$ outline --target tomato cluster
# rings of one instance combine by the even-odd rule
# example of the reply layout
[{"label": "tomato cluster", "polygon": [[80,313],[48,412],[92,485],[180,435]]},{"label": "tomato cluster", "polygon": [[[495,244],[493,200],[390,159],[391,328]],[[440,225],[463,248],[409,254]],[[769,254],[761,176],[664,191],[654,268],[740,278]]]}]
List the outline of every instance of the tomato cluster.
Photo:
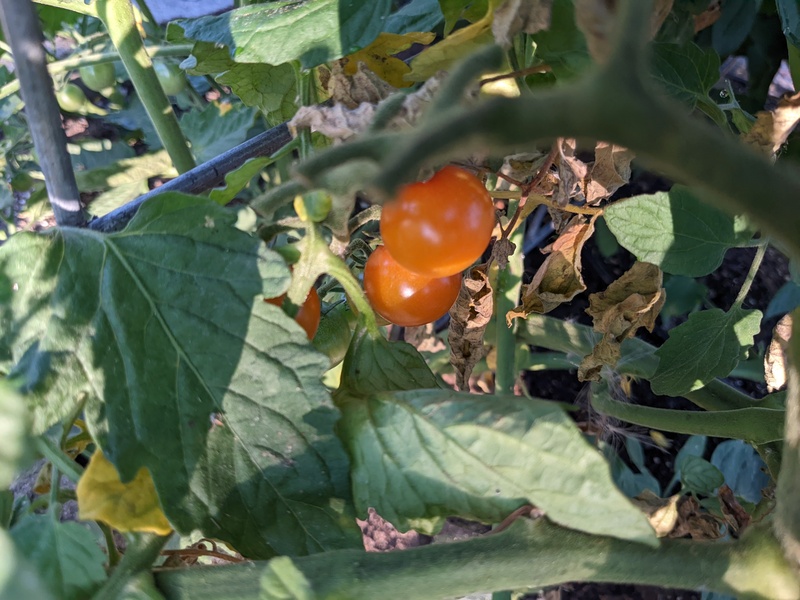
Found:
[{"label": "tomato cluster", "polygon": [[404,326],[422,325],[435,320],[447,312],[458,296],[462,271],[480,257],[490,240],[495,223],[495,212],[491,197],[481,181],[469,172],[454,166],[446,166],[428,180],[403,186],[395,198],[384,205],[380,225],[384,246],[379,247],[368,259],[364,272],[364,289],[373,308],[390,322]]}]

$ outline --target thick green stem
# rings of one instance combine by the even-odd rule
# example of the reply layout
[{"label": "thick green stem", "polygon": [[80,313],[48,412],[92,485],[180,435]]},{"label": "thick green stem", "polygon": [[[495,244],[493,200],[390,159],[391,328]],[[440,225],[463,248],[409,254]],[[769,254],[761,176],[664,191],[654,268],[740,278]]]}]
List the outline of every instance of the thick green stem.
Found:
[{"label": "thick green stem", "polygon": [[702,412],[655,408],[621,402],[611,399],[601,386],[596,386],[591,401],[593,407],[599,412],[626,422],[662,431],[726,438],[741,439],[754,444],[762,444],[783,439],[783,425],[786,412],[782,410],[766,408],[747,408]]},{"label": "thick green stem", "polygon": [[524,257],[522,249],[525,229],[523,222],[511,235],[510,239],[516,246],[515,251],[509,259],[509,265],[498,273],[495,295],[496,360],[497,365],[496,369],[495,388],[497,393],[513,394],[518,372],[515,355],[517,343],[515,334],[516,321],[509,327],[504,316],[518,304],[522,275],[524,269],[523,262]]},{"label": "thick green stem", "polygon": [[177,118],[167,97],[161,87],[136,26],[130,0],[96,0],[98,13],[105,25],[112,41],[156,130],[176,169],[182,174],[195,167],[195,162],[178,123]]},{"label": "thick green stem", "polygon": [[151,568],[170,536],[160,536],[153,534],[137,534],[134,540],[130,542],[121,560],[99,591],[93,596],[91,600],[116,600],[120,597],[120,593],[129,581],[140,573]]},{"label": "thick green stem", "polygon": [[543,519],[534,521],[523,518],[505,532],[449,544],[436,544],[398,552],[376,553],[348,550],[324,553],[291,560],[283,557],[272,563],[263,563],[170,571],[157,574],[157,585],[169,600],[208,600],[229,597],[245,600],[260,598],[264,600],[293,597],[278,581],[291,582],[291,589],[309,589],[303,597],[315,600],[361,600],[397,597],[400,589],[405,600],[436,600],[484,591],[550,586],[572,581],[613,582],[711,590],[739,597],[788,600],[800,598],[800,588],[775,539],[763,528],[751,527],[740,540],[729,543],[663,539],[659,548],[605,537],[594,536],[556,526]]}]

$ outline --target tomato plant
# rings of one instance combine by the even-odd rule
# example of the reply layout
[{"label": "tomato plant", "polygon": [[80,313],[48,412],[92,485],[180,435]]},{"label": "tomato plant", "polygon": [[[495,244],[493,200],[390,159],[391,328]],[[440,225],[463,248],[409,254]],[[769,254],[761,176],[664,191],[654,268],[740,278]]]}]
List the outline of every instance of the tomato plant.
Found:
[{"label": "tomato plant", "polygon": [[464,169],[447,165],[428,180],[403,186],[395,197],[384,205],[380,225],[383,242],[397,262],[413,272],[430,277],[444,277],[460,272],[477,260],[487,247],[495,224],[495,209],[490,195],[480,180]]},{"label": "tomato plant", "polygon": [[85,94],[81,88],[74,83],[68,83],[55,93],[59,105],[65,112],[79,112],[89,103]]},{"label": "tomato plant", "polygon": [[[303,303],[298,309],[294,316],[295,321],[303,328],[307,335],[309,340],[313,340],[320,324],[321,312],[321,303],[319,295],[315,288],[312,287]],[[275,298],[265,299],[266,302],[280,307],[283,306],[286,296],[282,295]]]},{"label": "tomato plant", "polygon": [[184,73],[178,66],[172,63],[159,61],[154,61],[153,67],[158,78],[159,82],[167,95],[173,96],[178,94],[185,90],[187,86],[187,81]]},{"label": "tomato plant", "polygon": [[81,79],[86,87],[96,92],[100,92],[114,85],[116,80],[115,75],[114,63],[106,62],[84,66],[79,68],[79,72]]},{"label": "tomato plant", "polygon": [[379,246],[369,257],[364,270],[364,287],[367,297],[375,310],[388,321],[403,326],[416,326],[429,323],[446,314],[457,298],[461,282],[460,273],[440,278],[432,278],[409,271],[396,261],[385,246]]}]

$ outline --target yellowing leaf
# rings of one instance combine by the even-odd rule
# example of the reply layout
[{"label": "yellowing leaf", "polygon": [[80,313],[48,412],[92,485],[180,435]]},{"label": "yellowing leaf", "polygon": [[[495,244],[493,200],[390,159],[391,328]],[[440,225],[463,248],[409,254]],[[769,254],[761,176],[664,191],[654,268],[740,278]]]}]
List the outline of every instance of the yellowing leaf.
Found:
[{"label": "yellowing leaf", "polygon": [[76,491],[79,508],[79,518],[83,520],[100,520],[120,531],[144,531],[162,535],[168,534],[172,529],[161,508],[150,473],[144,468],[140,469],[135,478],[127,483],[122,483],[115,467],[98,448],[78,483]]},{"label": "yellowing leaf", "polygon": [[408,48],[415,43],[430,44],[436,36],[430,32],[417,32],[407,33],[402,35],[383,32],[370,45],[349,56],[342,59],[345,74],[352,76],[356,74],[360,62],[383,80],[396,88],[408,87],[413,84],[403,78],[411,69],[403,60],[392,56]]},{"label": "yellowing leaf", "polygon": [[658,266],[648,263],[636,262],[631,269],[609,285],[606,291],[589,295],[590,306],[586,311],[593,319],[593,330],[603,333],[603,337],[590,354],[583,359],[578,371],[578,378],[582,381],[599,379],[601,369],[603,365],[615,366],[620,356],[620,344],[626,339],[634,336],[639,327],[645,327],[648,331],[652,331],[657,316],[666,299],[665,291],[662,287],[663,275]]},{"label": "yellowing leaf", "polygon": [[647,488],[632,501],[646,514],[658,538],[665,537],[671,533],[678,523],[678,503],[681,497],[678,493],[668,498],[660,498]]}]

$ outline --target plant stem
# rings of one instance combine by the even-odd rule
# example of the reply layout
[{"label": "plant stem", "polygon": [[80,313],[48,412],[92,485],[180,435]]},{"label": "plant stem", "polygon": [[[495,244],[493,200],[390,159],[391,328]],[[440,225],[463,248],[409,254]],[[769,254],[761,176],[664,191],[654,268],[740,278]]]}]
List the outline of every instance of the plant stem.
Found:
[{"label": "plant stem", "polygon": [[95,521],[103,534],[109,558],[109,566],[113,568],[120,562],[121,555],[117,549],[113,534],[110,527],[101,521]]},{"label": "plant stem", "polygon": [[133,541],[128,544],[126,551],[117,566],[103,585],[92,598],[92,600],[116,600],[120,597],[120,593],[129,580],[145,570],[149,570],[159,555],[161,550],[171,535],[161,536],[153,534],[137,534]]},{"label": "plant stem", "polygon": [[357,311],[362,319],[367,332],[374,337],[380,335],[380,327],[378,326],[376,316],[359,283],[345,263],[328,249],[326,261],[326,271],[329,275],[337,280],[344,290],[349,300]]},{"label": "plant stem", "polygon": [[37,451],[52,464],[55,469],[56,467],[74,483],[77,483],[83,472],[82,467],[66,456],[57,446],[44,436],[40,436],[34,440],[34,444]]},{"label": "plant stem", "polygon": [[737,308],[741,308],[746,297],[757,274],[766,252],[768,245],[766,241],[759,245],[747,275],[733,304],[732,309]]},{"label": "plant stem", "polygon": [[59,499],[60,482],[61,474],[58,468],[55,464],[51,463],[51,475],[49,495],[49,509],[52,511],[58,511],[57,518],[60,518]]},{"label": "plant stem", "polygon": [[700,542],[678,539],[662,539],[658,548],[606,537],[593,536],[554,525],[543,519],[520,519],[502,533],[446,544],[438,544],[382,554],[347,549],[292,559],[282,557],[272,562],[166,571],[156,574],[157,585],[168,600],[209,600],[232,596],[240,600],[274,600],[291,596],[283,582],[292,581],[292,589],[307,589],[306,596],[315,600],[396,598],[400,589],[405,600],[436,600],[490,590],[502,590],[550,586],[572,581],[628,583],[692,589],[700,588],[747,598],[794,600],[800,597],[800,586],[782,555],[778,543],[765,526],[752,526],[735,542]]},{"label": "plant stem", "polygon": [[26,116],[45,181],[48,194],[57,224],[61,226],[82,227],[86,221],[69,155],[66,148],[66,137],[62,126],[60,111],[55,98],[52,82],[47,70],[46,54],[43,45],[43,36],[35,6],[30,2],[19,2],[12,0],[1,0],[0,5],[0,19],[15,60],[17,76],[21,86],[23,99],[26,103]]},{"label": "plant stem", "polygon": [[614,400],[598,386],[593,386],[592,406],[599,412],[626,422],[662,431],[726,438],[741,439],[754,444],[762,444],[783,439],[783,425],[786,412],[780,409],[760,408],[747,408],[702,412],[656,408],[626,403]]},{"label": "plant stem", "polygon": [[516,307],[518,303],[522,279],[524,254],[522,249],[525,233],[525,225],[523,221],[512,234],[509,239],[516,247],[514,252],[509,258],[509,262],[506,268],[498,272],[495,297],[496,359],[495,391],[500,394],[513,394],[518,372],[516,366],[516,321],[509,327],[506,321],[506,313]]},{"label": "plant stem", "polygon": [[[82,67],[120,60],[119,54],[114,51],[108,52],[89,54],[78,56],[74,56],[47,64],[48,72],[52,75],[58,74]],[[192,45],[177,45],[175,46],[153,46],[147,47],[147,52],[151,57],[172,56],[188,56],[192,49]],[[0,100],[18,91],[20,86],[19,80],[15,79],[0,88]]]},{"label": "plant stem", "polygon": [[116,48],[139,96],[163,144],[179,173],[185,173],[195,167],[195,162],[178,123],[175,113],[159,82],[136,26],[133,11],[129,0],[96,0],[99,14],[107,29],[112,42]]}]

